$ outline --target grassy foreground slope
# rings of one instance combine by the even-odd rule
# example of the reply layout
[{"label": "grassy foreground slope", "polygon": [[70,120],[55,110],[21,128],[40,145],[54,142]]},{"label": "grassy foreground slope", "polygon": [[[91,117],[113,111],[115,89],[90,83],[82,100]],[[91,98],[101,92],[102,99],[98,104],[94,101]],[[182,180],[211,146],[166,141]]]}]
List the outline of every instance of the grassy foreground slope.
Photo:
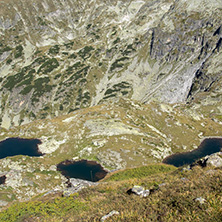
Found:
[{"label": "grassy foreground slope", "polygon": [[[101,217],[113,210],[117,210],[120,214],[107,219],[107,221],[221,221],[222,217],[222,169],[213,169],[207,168],[203,169],[196,167],[189,171],[182,171],[173,167],[165,165],[149,165],[143,168],[144,172],[148,171],[152,168],[157,168],[152,173],[145,176],[141,176],[141,168],[116,172],[120,180],[105,182],[116,175],[115,174],[98,185],[90,188],[86,188],[70,197],[64,197],[60,194],[37,197],[28,202],[18,203],[13,204],[7,210],[0,212],[0,220],[3,221],[100,221]],[[129,195],[125,192],[134,185],[141,185],[148,189],[159,188],[146,198],[142,198],[135,195]],[[201,197],[206,200],[202,204],[195,199]],[[125,180],[121,180],[121,174],[128,175]],[[136,170],[138,174],[136,179],[135,176]],[[158,171],[161,167],[163,172]]]}]

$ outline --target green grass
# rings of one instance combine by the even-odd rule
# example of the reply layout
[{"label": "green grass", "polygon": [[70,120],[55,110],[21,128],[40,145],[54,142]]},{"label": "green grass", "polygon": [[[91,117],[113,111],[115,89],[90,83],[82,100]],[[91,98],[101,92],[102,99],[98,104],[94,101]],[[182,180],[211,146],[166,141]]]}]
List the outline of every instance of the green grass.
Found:
[{"label": "green grass", "polygon": [[15,221],[23,221],[27,218],[30,217],[28,218],[42,217],[46,219],[48,217],[62,217],[69,213],[76,213],[80,210],[86,210],[87,206],[82,202],[78,200],[76,200],[72,197],[64,197],[62,198],[57,198],[53,200],[46,202],[38,201],[34,201],[19,203],[14,204],[9,208],[7,210],[0,213],[0,221],[14,222]]},{"label": "green grass", "polygon": [[135,178],[139,179],[145,177],[155,174],[168,172],[173,171],[176,169],[174,166],[168,165],[158,164],[160,165],[155,164],[155,165],[142,166],[142,167],[135,168],[123,170],[113,174],[104,179],[104,181],[115,181],[126,180],[130,179]]}]

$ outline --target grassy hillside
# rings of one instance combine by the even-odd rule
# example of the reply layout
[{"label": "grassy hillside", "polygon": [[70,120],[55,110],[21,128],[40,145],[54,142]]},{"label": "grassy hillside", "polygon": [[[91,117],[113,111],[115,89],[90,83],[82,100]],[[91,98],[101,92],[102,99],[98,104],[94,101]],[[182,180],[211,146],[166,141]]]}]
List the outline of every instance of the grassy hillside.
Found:
[{"label": "grassy hillside", "polygon": [[[144,172],[149,172],[150,167],[162,169],[161,173],[158,169],[154,174],[151,170],[145,177],[141,176],[141,168],[122,171],[117,172],[119,180],[115,181],[109,181],[116,175],[114,174],[104,182],[96,186],[84,189],[70,197],[62,197],[61,193],[44,196],[39,196],[28,202],[18,203],[12,204],[7,210],[0,212],[0,220],[3,221],[93,221],[100,221],[101,217],[113,210],[117,211],[121,214],[110,217],[107,221],[221,221],[222,217],[222,169],[215,169],[194,167],[191,171],[183,171],[172,167],[161,165],[143,167]],[[126,191],[134,186],[132,185],[141,185],[147,189],[155,190],[147,198],[142,198],[133,194],[129,196]],[[202,204],[195,198],[203,197],[206,200]],[[138,172],[138,178],[135,177],[136,172]],[[172,169],[166,173],[167,169]],[[128,175],[126,179],[126,172]]]}]

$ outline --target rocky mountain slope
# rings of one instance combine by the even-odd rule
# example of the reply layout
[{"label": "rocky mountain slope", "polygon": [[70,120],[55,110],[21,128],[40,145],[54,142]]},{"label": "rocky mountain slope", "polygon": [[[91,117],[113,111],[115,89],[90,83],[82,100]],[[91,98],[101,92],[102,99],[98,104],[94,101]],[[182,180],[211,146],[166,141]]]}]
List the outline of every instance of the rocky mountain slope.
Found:
[{"label": "rocky mountain slope", "polygon": [[36,119],[50,118],[71,112],[79,108],[94,106],[108,100],[123,97],[148,103],[151,99],[171,103],[185,102],[191,99],[199,98],[203,93],[208,92],[207,96],[203,94],[204,99],[216,101],[221,100],[221,91],[220,87],[221,79],[221,11],[222,5],[220,0],[214,0],[209,3],[205,0],[187,1],[183,0],[175,1],[162,0],[156,1],[114,1],[80,1],[47,0],[43,1],[33,0],[14,1],[4,0],[1,4],[0,30],[1,34],[0,54],[1,106],[0,114],[2,127],[7,128],[11,126],[23,124]]}]

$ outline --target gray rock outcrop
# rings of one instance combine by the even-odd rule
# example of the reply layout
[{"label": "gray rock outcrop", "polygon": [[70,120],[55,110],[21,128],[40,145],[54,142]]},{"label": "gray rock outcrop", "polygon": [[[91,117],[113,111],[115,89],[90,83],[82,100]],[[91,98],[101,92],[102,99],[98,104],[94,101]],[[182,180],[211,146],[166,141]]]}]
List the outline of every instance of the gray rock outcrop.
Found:
[{"label": "gray rock outcrop", "polygon": [[144,188],[144,187],[136,185],[133,185],[135,186],[126,192],[129,194],[135,194],[141,197],[146,197],[150,195],[150,190]]},{"label": "gray rock outcrop", "polygon": [[102,217],[100,221],[103,222],[107,219],[113,216],[114,215],[119,215],[119,212],[114,210],[112,211],[108,214]]},{"label": "gray rock outcrop", "polygon": [[93,182],[80,179],[72,178],[70,178],[69,181],[69,186],[71,186],[67,188],[63,191],[63,195],[65,196],[69,196],[75,193],[80,191],[81,189],[86,188],[90,186],[94,186],[99,184],[94,182]]},{"label": "gray rock outcrop", "polygon": [[207,160],[207,165],[210,165],[216,167],[222,167],[222,152],[218,152],[218,153],[213,154],[204,158],[208,159]]}]

